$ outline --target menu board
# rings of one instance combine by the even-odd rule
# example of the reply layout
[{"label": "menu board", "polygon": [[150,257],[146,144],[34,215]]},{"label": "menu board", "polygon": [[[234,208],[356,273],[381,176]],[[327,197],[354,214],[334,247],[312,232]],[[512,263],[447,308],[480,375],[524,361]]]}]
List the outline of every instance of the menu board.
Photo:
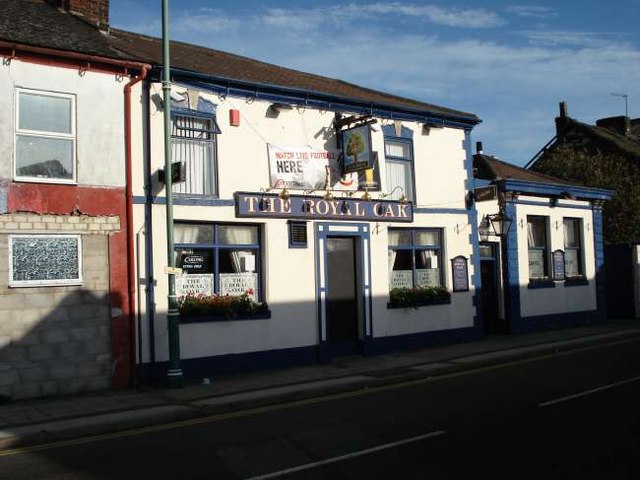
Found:
[{"label": "menu board", "polygon": [[467,258],[463,256],[457,256],[451,260],[452,266],[453,290],[455,292],[462,292],[469,291],[468,262]]},{"label": "menu board", "polygon": [[552,253],[553,261],[553,279],[557,281],[561,281],[565,280],[565,258],[563,250],[557,250]]}]

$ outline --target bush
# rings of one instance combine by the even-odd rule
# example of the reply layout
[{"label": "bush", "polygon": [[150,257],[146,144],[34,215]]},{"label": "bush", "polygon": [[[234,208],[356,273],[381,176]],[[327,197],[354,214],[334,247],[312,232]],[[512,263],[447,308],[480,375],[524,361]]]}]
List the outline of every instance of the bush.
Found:
[{"label": "bush", "polygon": [[231,318],[250,315],[265,312],[267,311],[267,304],[262,302],[255,302],[250,296],[250,292],[246,292],[241,295],[220,295],[216,294],[210,296],[201,294],[193,295],[187,295],[179,298],[179,311],[181,316],[209,316]]},{"label": "bush", "polygon": [[390,307],[415,307],[437,303],[442,303],[450,301],[451,293],[445,288],[441,286],[423,286],[419,287],[411,288],[404,287],[391,289],[390,294]]}]

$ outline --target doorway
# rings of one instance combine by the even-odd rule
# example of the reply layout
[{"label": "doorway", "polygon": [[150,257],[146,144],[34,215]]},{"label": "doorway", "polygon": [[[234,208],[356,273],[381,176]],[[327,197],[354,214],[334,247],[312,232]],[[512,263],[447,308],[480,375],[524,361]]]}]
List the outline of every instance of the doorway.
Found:
[{"label": "doorway", "polygon": [[497,251],[497,244],[493,242],[480,243],[481,262],[482,308],[484,323],[484,331],[486,334],[499,333],[505,333],[505,326],[499,315],[500,311],[499,266]]},{"label": "doorway", "polygon": [[357,353],[359,349],[359,319],[361,314],[360,289],[360,276],[358,266],[357,239],[350,236],[328,236],[326,243],[326,258],[327,278],[326,311],[327,342],[333,345],[334,354],[342,354]]}]

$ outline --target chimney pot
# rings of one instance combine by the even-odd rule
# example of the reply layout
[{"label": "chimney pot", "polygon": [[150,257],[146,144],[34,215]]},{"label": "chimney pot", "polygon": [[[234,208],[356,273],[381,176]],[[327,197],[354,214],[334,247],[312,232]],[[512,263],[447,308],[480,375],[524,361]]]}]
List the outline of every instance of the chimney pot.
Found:
[{"label": "chimney pot", "polygon": [[483,146],[482,142],[478,141],[477,143],[476,141],[476,153],[478,154],[482,154],[483,152]]},{"label": "chimney pot", "polygon": [[568,109],[567,104],[565,101],[561,101],[559,104],[560,113],[560,117],[564,118],[568,117]]}]

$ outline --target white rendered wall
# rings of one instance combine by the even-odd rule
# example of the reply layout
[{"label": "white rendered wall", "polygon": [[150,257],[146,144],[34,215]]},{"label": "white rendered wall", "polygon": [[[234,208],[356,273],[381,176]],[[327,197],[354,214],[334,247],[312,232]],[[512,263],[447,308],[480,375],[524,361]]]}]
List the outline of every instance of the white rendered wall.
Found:
[{"label": "white rendered wall", "polygon": [[[525,317],[595,310],[597,306],[596,299],[595,261],[592,211],[588,203],[568,200],[560,200],[559,206],[553,207],[546,205],[517,205],[515,225],[517,229],[517,240],[519,255],[518,261],[521,308],[521,316]],[[556,250],[565,250],[564,241],[563,218],[581,218],[583,227],[583,250],[584,272],[589,285],[571,286],[565,286],[565,282],[555,282],[555,288],[528,288],[529,280],[527,231],[527,217],[531,215],[548,217],[549,245],[549,255]],[[540,198],[520,196],[517,201],[540,201]],[[585,209],[564,207],[561,205],[570,205],[588,207]],[[550,269],[553,267],[549,258]]]},{"label": "white rendered wall", "polygon": [[124,166],[124,97],[123,90],[128,79],[111,74],[88,71],[80,76],[78,68],[65,68],[34,64],[14,59],[8,64],[0,64],[0,91],[5,92],[0,98],[0,144],[0,178],[13,178],[13,163],[15,128],[15,88],[23,88],[76,95],[76,153],[77,183],[81,185],[123,187],[125,183]]},{"label": "white rendered wall", "polygon": [[[457,209],[458,213],[416,213],[412,224],[370,223],[373,308],[373,336],[382,337],[472,326],[474,317],[472,276],[475,272],[469,260],[470,292],[452,293],[452,304],[422,307],[418,309],[386,309],[389,300],[387,230],[391,226],[410,228],[423,227],[444,228],[442,261],[448,289],[452,288],[450,259],[459,255],[471,258],[470,227],[464,206],[466,171],[465,166],[464,131],[443,128],[423,135],[421,123],[403,122],[403,126],[414,130],[415,171],[418,207]],[[174,205],[174,221],[233,222],[261,225],[263,234],[262,264],[264,295],[272,314],[270,319],[181,324],[180,328],[181,358],[192,358],[318,345],[318,335],[315,228],[313,220],[307,223],[309,244],[306,249],[293,249],[288,246],[287,220],[281,219],[237,219],[234,206],[198,206]],[[334,112],[308,109],[283,110],[276,119],[266,115],[270,102],[258,101],[248,102],[241,98],[220,98],[212,94],[209,99],[217,105],[217,119],[223,132],[217,137],[219,196],[220,200],[232,200],[236,191],[258,192],[269,185],[268,144],[292,147],[310,146],[317,149],[335,150]],[[156,311],[155,320],[156,360],[168,359],[166,313],[167,278],[163,271],[166,261],[165,205],[156,204],[152,212]],[[152,173],[164,167],[162,102],[160,85],[152,85],[150,106],[150,156]],[[373,147],[380,155],[382,191],[392,190],[385,183],[383,136],[379,123],[373,127]],[[240,110],[240,127],[229,126],[229,109]],[[144,220],[143,207],[136,207],[136,230],[140,229]],[[139,167],[136,176],[135,195],[142,195],[142,179]],[[143,361],[148,361],[148,349],[143,347]],[[153,191],[165,196],[157,184]],[[143,330],[147,333],[147,320],[143,319]]]}]

